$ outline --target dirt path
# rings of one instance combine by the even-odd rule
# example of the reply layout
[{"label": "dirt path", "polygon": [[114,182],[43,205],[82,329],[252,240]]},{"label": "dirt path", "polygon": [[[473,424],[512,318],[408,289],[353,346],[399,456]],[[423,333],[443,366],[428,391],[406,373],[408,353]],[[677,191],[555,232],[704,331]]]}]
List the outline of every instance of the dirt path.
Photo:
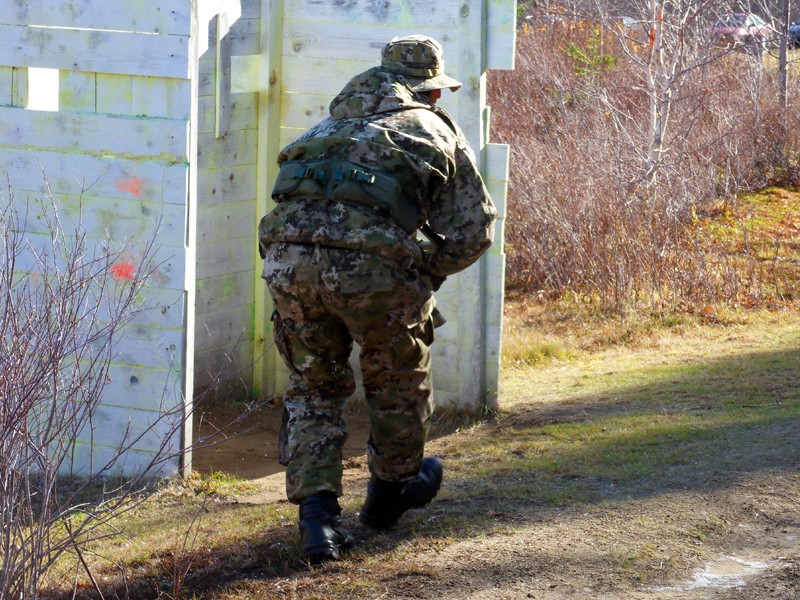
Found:
[{"label": "dirt path", "polygon": [[[318,569],[292,568],[282,576],[251,573],[211,599],[266,598],[328,599],[361,598],[460,600],[538,599],[543,600],[755,600],[800,598],[800,418],[796,383],[800,375],[800,315],[785,313],[760,323],[664,335],[633,351],[622,348],[549,367],[526,370],[504,378],[505,414],[498,420],[432,437],[426,452],[442,456],[446,469],[444,486],[433,503],[388,532],[376,534],[360,525],[354,515],[364,495],[367,475],[364,447],[367,437],[366,419],[350,414],[345,466],[344,521],[359,543],[346,560]],[[572,426],[646,414],[661,407],[677,418],[709,414],[730,402],[740,407],[725,419],[692,424],[695,445],[681,445],[677,462],[666,460],[670,473],[658,469],[673,443],[656,432],[640,438],[635,430],[575,449],[574,461],[595,467],[553,474],[543,470],[530,441],[538,435],[558,435],[558,428],[545,430],[551,424]],[[255,483],[258,491],[238,502],[262,505],[285,502],[282,470],[275,460],[279,411],[253,413],[234,438],[195,455],[196,469],[231,472]],[[643,477],[606,477],[604,469],[614,467],[619,444],[646,452],[650,443],[655,453]],[[505,457],[518,446],[502,443],[511,435],[532,460],[519,466]],[[584,498],[553,500],[547,493],[551,484],[556,492],[585,490]],[[474,475],[489,447],[499,462]],[[594,463],[584,453],[602,451],[610,455]],[[289,526],[281,543],[293,543],[297,532]],[[223,423],[231,416],[223,412],[206,417]]]},{"label": "dirt path", "polygon": [[[495,514],[492,529],[444,544],[414,550],[413,557],[396,566],[382,561],[362,567],[362,574],[376,568],[386,572],[381,587],[366,595],[373,598],[399,598],[495,600],[533,598],[541,600],[691,600],[710,599],[751,600],[800,598],[800,512],[796,501],[799,485],[797,477],[775,471],[737,482],[710,481],[706,490],[675,490],[660,495],[565,508],[532,506],[520,501],[518,509]],[[257,413],[241,425],[242,432],[231,440],[200,452],[194,459],[199,471],[217,470],[234,473],[257,484],[258,492],[240,502],[263,504],[285,501],[282,470],[274,459],[278,412]],[[364,443],[368,432],[363,417],[351,416],[345,476],[347,495],[362,495],[365,479]],[[449,513],[480,510],[481,498],[469,500],[449,491],[447,482],[431,510],[431,521]],[[428,450],[444,457],[465,443],[465,436],[485,435],[484,428],[433,439]],[[348,521],[358,537],[369,540],[370,535],[350,516]],[[677,545],[674,538],[696,530],[696,536]],[[346,598],[346,593],[317,594],[303,597]],[[658,579],[659,568],[666,576],[656,584],[646,583]],[[637,573],[632,563],[649,572]]]}]

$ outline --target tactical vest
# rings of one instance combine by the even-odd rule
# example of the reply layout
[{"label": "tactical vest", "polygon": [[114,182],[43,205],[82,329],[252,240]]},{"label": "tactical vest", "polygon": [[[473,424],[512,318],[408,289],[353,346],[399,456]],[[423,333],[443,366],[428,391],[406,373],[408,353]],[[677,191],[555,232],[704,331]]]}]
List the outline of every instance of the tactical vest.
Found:
[{"label": "tactical vest", "polygon": [[416,202],[409,200],[403,193],[401,184],[394,176],[343,160],[327,159],[286,161],[282,164],[271,197],[278,203],[293,197],[299,197],[321,199],[369,208],[382,215],[391,218],[409,235],[417,229],[420,209]]}]

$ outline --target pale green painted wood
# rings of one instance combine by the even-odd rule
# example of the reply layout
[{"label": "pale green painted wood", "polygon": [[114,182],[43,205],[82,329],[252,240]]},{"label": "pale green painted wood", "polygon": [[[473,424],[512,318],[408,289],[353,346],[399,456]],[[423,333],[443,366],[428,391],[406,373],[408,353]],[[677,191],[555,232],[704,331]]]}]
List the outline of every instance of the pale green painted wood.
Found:
[{"label": "pale green painted wood", "polygon": [[[225,352],[217,348],[195,352],[195,361],[196,377],[198,384],[198,389],[213,385],[209,398],[218,400],[239,401],[246,400],[252,397],[251,389],[253,378],[252,358],[253,357],[252,339]],[[232,370],[231,365],[240,366]]]},{"label": "pale green painted wood", "polygon": [[196,296],[196,315],[198,316],[227,311],[228,307],[247,298],[253,298],[255,282],[251,272],[245,271],[240,271],[233,273],[228,273],[215,277],[209,277],[198,280]]},{"label": "pale green painted wood", "polygon": [[[231,116],[230,129],[234,130],[254,128],[252,124],[257,122],[258,116],[258,93],[249,93],[233,94],[231,104]],[[214,122],[215,100],[214,96],[200,96],[196,126],[199,133],[214,133]]]},{"label": "pale green painted wood", "polygon": [[[112,197],[99,197],[91,194],[91,190],[84,194],[67,194],[53,193],[53,199],[57,202],[60,222],[65,231],[74,231],[79,225],[86,233],[87,240],[103,240],[107,238],[121,242],[131,239],[138,240],[150,239],[157,230],[161,238],[160,246],[181,249],[183,233],[186,227],[184,206],[136,199]],[[39,206],[31,206],[26,231],[31,233],[44,235],[49,233],[44,220],[39,217]],[[15,187],[17,194],[24,191]]]},{"label": "pale green painted wood", "polygon": [[[422,27],[426,34],[439,40],[446,40],[451,29],[458,24],[451,18],[438,22],[416,23],[410,26],[400,27],[395,25],[371,26],[360,23],[337,23],[309,21],[307,15],[300,14],[295,17],[284,19],[283,48],[284,56],[291,56],[297,58],[322,58],[334,60],[338,57],[346,57],[350,60],[359,59],[375,64],[377,54],[380,59],[380,50],[384,44],[394,37],[418,33]],[[458,63],[458,56],[454,53],[452,57],[445,56],[445,68]]]},{"label": "pale green painted wood", "polygon": [[487,69],[503,69],[508,70],[514,68],[516,35],[516,0],[487,0],[486,15],[486,58],[485,65]]},{"label": "pale green painted wood", "polygon": [[96,99],[97,93],[96,74],[77,71],[59,71],[59,111],[73,111],[91,113],[96,112]]},{"label": "pale green painted wood", "polygon": [[57,149],[75,153],[88,153],[104,156],[136,157],[163,162],[185,162],[187,158],[185,145],[187,122],[180,120],[129,118],[109,118],[103,115],[19,110],[15,108],[0,108],[0,121],[13,124],[5,130],[0,131],[0,147],[12,147],[34,149],[45,151]]},{"label": "pale green painted wood", "polygon": [[262,0],[241,0],[240,5],[242,19],[261,19]]},{"label": "pale green painted wood", "polygon": [[437,2],[423,2],[416,0],[392,0],[380,2],[373,0],[350,0],[343,2],[336,0],[286,0],[283,4],[284,14],[289,17],[305,17],[311,22],[327,22],[334,25],[343,24],[357,24],[387,26],[393,25],[398,26],[421,26],[428,24],[435,26],[445,20],[451,21],[457,13],[460,4],[452,0],[441,0]]},{"label": "pale green painted wood", "polygon": [[140,326],[136,327],[126,327],[124,335],[125,343],[120,345],[114,360],[118,363],[123,363],[151,369],[163,368],[164,364],[171,365],[173,369],[179,371],[183,369],[183,345],[184,333],[183,328],[162,328],[150,326]]},{"label": "pale green painted wood", "polygon": [[[74,466],[73,470],[76,475],[87,475],[90,467],[97,471],[101,469],[106,470],[104,466],[118,454],[120,448],[113,444],[104,444],[95,440],[91,446],[85,441],[77,441],[72,454]],[[109,473],[113,475],[126,475],[143,472],[146,468],[152,476],[172,476],[179,468],[177,459],[166,463],[159,462],[157,469],[148,468],[156,457],[156,451],[145,451],[135,447],[126,454],[124,462],[116,461],[116,467]],[[163,445],[165,449],[179,450],[182,442],[177,435],[172,439],[166,440]]]},{"label": "pale green painted wood", "polygon": [[172,35],[144,35],[121,31],[101,31],[66,29],[21,27],[13,25],[0,25],[0,62],[7,62],[9,66],[43,67],[63,70],[187,78],[189,58],[187,37]]},{"label": "pale green painted wood", "polygon": [[[277,172],[276,158],[279,147],[281,82],[282,78],[282,22],[284,10],[283,0],[263,0],[261,12],[261,50],[262,60],[259,75],[259,120],[257,179],[257,197],[255,219],[260,219],[273,204],[269,194]],[[258,253],[254,253],[253,258],[256,295],[254,315],[255,338],[254,342],[254,393],[269,397],[284,388],[288,378],[287,371],[271,342],[273,338],[272,324],[270,318],[273,308],[272,301],[260,276],[263,263]]]},{"label": "pale green painted wood", "polygon": [[0,106],[11,106],[13,97],[12,93],[13,85],[13,68],[0,66]]},{"label": "pale green painted wood", "polygon": [[163,328],[184,330],[177,324],[182,324],[182,316],[185,310],[185,290],[151,286],[142,297],[136,299],[143,310],[132,316],[131,326],[158,327]]},{"label": "pale green painted wood", "polygon": [[28,81],[29,75],[27,67],[15,66],[12,70],[12,99],[11,104],[16,107],[26,107],[28,103]]},{"label": "pale green painted wood", "polygon": [[202,321],[205,327],[198,327],[195,336],[195,348],[197,353],[216,349],[221,350],[219,364],[227,364],[227,375],[244,365],[240,364],[231,364],[230,357],[225,356],[226,350],[230,356],[235,350],[241,353],[243,348],[252,348],[252,309],[250,305],[233,304],[222,310],[202,313]]},{"label": "pale green painted wood", "polygon": [[[233,94],[233,65],[237,52],[257,53],[260,46],[260,22],[250,23],[241,20],[230,24],[230,31],[224,35],[225,27],[220,30],[221,43],[213,27],[208,50],[199,61],[197,85],[198,103],[197,125],[198,137],[197,171],[196,264],[196,303],[194,331],[195,378],[197,386],[215,385],[216,397],[230,393],[241,398],[243,373],[248,378],[247,385],[252,385],[252,369],[246,366],[253,362],[254,267],[250,257],[256,252],[255,202],[256,198],[258,98],[255,93]],[[220,376],[226,381],[221,388],[215,384]]]},{"label": "pale green painted wood", "polygon": [[182,120],[188,121],[190,117],[191,101],[191,86],[189,81],[181,79],[144,76],[132,76],[131,81],[131,100],[130,113],[135,116]]},{"label": "pale green painted wood", "polygon": [[70,27],[101,30],[123,30],[139,32],[189,36],[190,31],[191,3],[186,0],[161,0],[156,4],[139,1],[122,1],[111,4],[106,0],[63,0],[56,2],[49,0],[4,0],[0,10],[0,24],[23,26],[35,25],[57,27]]},{"label": "pale green painted wood", "polygon": [[[248,257],[256,250],[255,237],[252,232],[248,237],[244,237],[221,240],[210,244],[198,244],[198,256],[197,269],[198,279],[218,276],[243,270],[251,271],[252,266],[243,261],[243,257]],[[252,303],[252,298],[240,299],[241,302]]]},{"label": "pale green painted wood", "polygon": [[231,31],[225,14],[219,14],[215,20],[215,32],[216,36],[215,55],[215,70],[216,74],[215,81],[215,138],[224,137],[228,132],[231,118],[230,114],[231,92]]},{"label": "pale green painted wood", "polygon": [[231,56],[231,87],[232,93],[237,94],[252,92],[257,92],[260,86],[259,77],[261,66],[261,56],[257,54],[249,55]]},{"label": "pale green painted wood", "polygon": [[286,127],[304,130],[320,120],[328,116],[330,103],[333,97],[329,94],[289,93],[284,92],[281,96],[282,123]]},{"label": "pale green painted wood", "polygon": [[[129,3],[111,10],[99,0],[67,0],[57,5],[39,0],[9,0],[0,10],[0,60],[22,68],[12,70],[12,87],[17,83],[16,106],[25,105],[27,67],[59,68],[59,113],[2,108],[0,119],[11,125],[0,132],[0,170],[8,174],[18,200],[40,196],[45,187],[42,171],[47,175],[65,225],[73,223],[80,203],[90,248],[107,243],[106,234],[119,243],[129,238],[138,242],[155,234],[155,270],[148,279],[148,296],[140,300],[149,308],[136,314],[117,354],[101,410],[111,418],[98,429],[96,459],[117,443],[125,416],[135,414],[137,428],[158,415],[160,403],[183,407],[186,390],[192,388],[192,341],[193,321],[194,255],[192,227],[193,208],[186,209],[192,195],[190,163],[194,156],[187,146],[191,136],[192,107],[190,45],[197,41],[188,37],[193,7],[211,5],[206,1],[170,0],[160,3]],[[137,442],[139,448],[159,446],[168,429],[164,428]],[[26,237],[33,243],[49,243],[49,236],[34,224]],[[85,445],[76,448],[76,454],[88,465]],[[191,440],[191,423],[182,431],[187,442]],[[178,447],[180,433],[167,443]],[[23,260],[19,269],[34,269]],[[175,471],[177,460],[166,471]],[[3,67],[0,78],[9,72]]]},{"label": "pale green painted wood", "polygon": [[[256,170],[253,165],[236,165],[217,169],[205,169],[198,174],[198,179],[204,210],[213,214],[213,218],[219,218],[224,215],[218,214],[217,208],[221,210],[231,210],[235,207],[250,204],[251,218],[256,192]],[[204,232],[221,224],[210,222],[198,223],[198,231]],[[236,225],[223,224],[225,229],[236,230]],[[199,214],[198,219],[203,218]]]},{"label": "pale green painted wood", "polygon": [[[185,162],[179,163],[152,161],[83,154],[66,154],[62,152],[38,150],[34,153],[17,148],[4,148],[0,145],[0,171],[6,173],[14,189],[34,192],[41,194],[47,191],[42,173],[46,174],[50,189],[55,193],[74,194],[86,193],[91,185],[91,194],[98,196],[137,199],[184,206],[186,202],[186,183],[188,166]],[[18,113],[7,113],[6,117],[14,121],[22,111]]]},{"label": "pale green painted wood", "polygon": [[[199,134],[199,150],[197,158],[197,165],[198,169],[217,168],[228,166],[256,163],[256,151],[257,129],[243,129],[230,132],[225,138],[217,140],[213,134]],[[211,140],[215,140],[220,147],[212,151],[210,144]]]},{"label": "pale green painted wood", "polygon": [[[260,43],[260,20],[253,19],[240,18],[234,22],[229,23],[230,29],[226,36],[227,43],[231,45],[231,55],[250,55],[259,53]],[[212,35],[209,36],[208,49],[212,54],[207,53],[203,56],[212,56],[216,45],[216,39],[212,23],[211,30]]]},{"label": "pale green painted wood", "polygon": [[[348,59],[300,58],[293,56],[287,56],[283,58],[282,76],[280,87],[282,92],[298,92],[329,95],[331,100],[354,75],[376,65],[375,61]],[[313,73],[314,77],[309,77],[308,73]]]},{"label": "pale green painted wood", "polygon": [[104,113],[113,115],[132,116],[132,76],[108,73],[98,73],[96,76],[96,90],[97,96],[96,109],[98,113]]}]

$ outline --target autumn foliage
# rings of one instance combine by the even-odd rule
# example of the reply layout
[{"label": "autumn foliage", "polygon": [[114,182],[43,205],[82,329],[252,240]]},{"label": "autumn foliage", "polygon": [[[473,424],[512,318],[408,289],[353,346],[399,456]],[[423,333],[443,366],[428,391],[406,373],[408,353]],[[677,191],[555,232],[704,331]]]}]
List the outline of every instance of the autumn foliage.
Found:
[{"label": "autumn foliage", "polygon": [[[744,244],[738,244],[735,252],[718,250],[701,225],[722,209],[730,215],[738,215],[740,194],[772,185],[794,186],[800,175],[796,81],[789,77],[788,111],[780,107],[775,59],[740,52],[708,53],[691,69],[687,69],[670,100],[670,120],[664,136],[665,151],[654,175],[652,159],[648,162],[650,104],[642,68],[636,57],[647,52],[647,35],[643,40],[588,22],[563,22],[519,30],[515,70],[490,72],[488,101],[492,107],[491,142],[510,143],[512,160],[506,222],[507,288],[511,294],[570,293],[616,310],[635,303],[657,308],[691,306],[709,302],[741,303],[742,298],[785,301],[798,295],[798,284],[785,269],[776,277],[775,263],[784,260],[780,244],[771,256],[757,256]],[[745,236],[745,221],[726,232],[731,237]]]}]

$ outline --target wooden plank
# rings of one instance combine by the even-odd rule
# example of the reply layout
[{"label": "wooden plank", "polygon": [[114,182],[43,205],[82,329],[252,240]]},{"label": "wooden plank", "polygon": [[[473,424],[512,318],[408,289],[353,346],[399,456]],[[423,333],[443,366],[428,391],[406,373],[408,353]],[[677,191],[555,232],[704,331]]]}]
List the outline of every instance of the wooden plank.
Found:
[{"label": "wooden plank", "polygon": [[283,126],[305,129],[329,115],[329,106],[333,96],[328,94],[286,93],[282,93],[281,98],[282,122]]},{"label": "wooden plank", "polygon": [[260,88],[259,75],[261,67],[262,55],[255,54],[251,55],[231,56],[231,89],[232,93],[237,94],[252,92],[257,92]]},{"label": "wooden plank", "polygon": [[59,71],[59,111],[96,112],[96,74],[76,71]]},{"label": "wooden plank", "polygon": [[262,0],[241,0],[240,4],[241,6],[241,19],[261,19],[261,6]]},{"label": "wooden plank", "polygon": [[248,343],[244,346],[235,348],[235,353],[230,349],[223,349],[217,348],[198,352],[195,356],[195,377],[197,388],[213,385],[214,389],[211,393],[210,400],[242,400],[248,398],[251,394],[251,383],[253,379],[253,369],[252,365],[253,355],[252,345]]},{"label": "wooden plank", "polygon": [[29,98],[29,74],[28,69],[24,66],[21,67],[17,66],[12,69],[12,100],[11,104],[16,107],[27,107]]},{"label": "wooden plank", "polygon": [[[183,234],[186,228],[186,209],[181,205],[144,201],[134,198],[117,198],[99,197],[87,194],[75,195],[53,193],[52,197],[58,209],[60,223],[66,232],[75,232],[79,226],[86,233],[87,239],[96,240],[109,238],[120,242],[131,239],[139,241],[151,239],[158,235],[160,246],[182,249],[184,244]],[[43,235],[49,233],[44,219],[39,217],[42,207],[31,202],[27,209],[28,218],[24,226],[26,232]]]},{"label": "wooden plank", "polygon": [[5,124],[0,130],[0,147],[10,147],[43,150],[63,149],[67,151],[95,154],[103,156],[115,156],[148,158],[162,161],[183,162],[187,161],[187,122],[182,120],[152,119],[129,117],[113,117],[102,115],[18,110],[14,108],[0,108],[0,122]]},{"label": "wooden plank", "polygon": [[[229,22],[229,31],[225,37],[227,42],[231,47],[231,55],[235,56],[242,55],[250,55],[259,54],[260,46],[260,19],[249,19],[241,18],[233,22]],[[206,57],[213,56],[215,52],[215,47],[218,42],[216,33],[214,27],[213,19],[209,29],[208,51],[201,56]]]},{"label": "wooden plank", "polygon": [[[203,169],[198,174],[198,187],[202,191],[203,201],[200,207],[200,211],[221,204],[227,206],[233,203],[244,203],[245,207],[249,202],[251,214],[254,214],[254,202],[256,191],[256,174],[252,165],[226,167],[219,169]],[[198,220],[198,230],[203,231],[206,226],[220,226],[220,223],[202,223]],[[222,214],[217,214],[216,218],[226,218]],[[228,208],[224,210],[233,210],[233,208]]]},{"label": "wooden plank", "polygon": [[486,9],[485,42],[486,53],[485,64],[485,69],[502,69],[509,70],[514,68],[517,18],[516,9],[516,0],[488,0]]},{"label": "wooden plank", "polygon": [[13,67],[0,66],[0,106],[12,106],[13,74]]},{"label": "wooden plank", "polygon": [[[284,56],[280,89],[284,92],[295,92],[325,94],[335,96],[353,76],[378,64],[378,59],[370,61],[349,59],[344,58],[334,59],[313,58],[309,59],[292,56]],[[307,73],[314,73],[314,77],[309,77]]]},{"label": "wooden plank", "polygon": [[216,139],[214,134],[199,134],[198,147],[198,153],[196,165],[197,169],[218,168],[235,165],[256,164],[257,130],[253,129],[231,131],[225,138]]},{"label": "wooden plank", "polygon": [[[231,115],[230,130],[253,128],[257,127],[258,109],[258,96],[256,92],[246,94],[234,94],[231,100]],[[196,125],[199,133],[214,133],[214,122],[215,100],[214,96],[200,96],[199,101],[198,116]]]},{"label": "wooden plank", "polygon": [[228,132],[231,118],[230,114],[231,106],[231,31],[225,14],[221,14],[216,17],[216,29],[215,94],[215,138],[224,137]]},{"label": "wooden plank", "polygon": [[[90,193],[95,196],[104,197],[136,198],[160,203],[186,205],[188,165],[184,163],[161,162],[46,151],[29,152],[11,148],[0,148],[0,172],[4,172],[21,201],[23,192],[29,192],[36,196],[46,193],[48,185],[54,193],[73,194]],[[8,117],[16,120],[15,112]],[[23,109],[14,109],[22,113]]]},{"label": "wooden plank", "polygon": [[491,396],[486,399],[490,406],[497,406],[500,374],[500,365],[502,353],[502,335],[503,317],[505,258],[505,254],[487,254],[484,260],[484,266],[490,278],[490,284],[485,287],[485,293],[483,302],[486,318],[484,340],[485,345],[484,360],[484,368],[486,372],[486,382],[485,386]]},{"label": "wooden plank", "polygon": [[[183,249],[156,244],[156,248],[152,253],[152,270],[148,277],[148,284],[155,288],[161,287],[174,289],[185,287],[185,253]],[[31,252],[23,252],[17,258],[15,265],[15,272],[24,273],[39,273],[39,264]],[[109,255],[106,250],[108,243],[106,239],[94,240],[89,239],[86,244],[86,255],[100,257]],[[49,236],[32,233],[26,233],[26,240],[33,248],[52,248],[52,241]],[[122,255],[115,264],[124,267],[138,264],[142,249],[134,247],[131,251],[131,256]],[[170,327],[183,327],[183,315],[178,315],[173,312],[172,316],[181,318],[179,322],[169,323]],[[123,246],[125,241],[120,241],[120,250]],[[126,272],[121,270],[117,271],[112,264],[114,272]]]},{"label": "wooden plank", "polygon": [[5,0],[0,6],[0,23],[20,26],[33,25],[104,30],[118,30],[188,36],[190,32],[192,3],[185,0],[160,0],[157,4],[146,2],[115,2],[112,9],[106,0],[71,0],[67,2],[54,2],[50,0]]},{"label": "wooden plank", "polygon": [[196,315],[199,319],[204,315],[227,310],[229,306],[238,304],[252,306],[255,281],[250,271],[242,271],[237,273],[224,274],[216,277],[204,278],[197,281],[196,298]]},{"label": "wooden plank", "polygon": [[163,118],[168,119],[189,120],[191,108],[191,84],[189,80],[170,78],[139,76],[133,76],[131,83],[131,113],[135,116]]},{"label": "wooden plank", "polygon": [[[339,22],[335,24],[309,21],[309,17],[305,15],[295,19],[289,18],[284,20],[283,41],[283,51],[285,56],[334,59],[337,57],[367,61],[376,65],[380,63],[382,47],[394,37],[419,33],[417,27],[409,28],[399,27],[395,25],[376,27],[357,22],[353,23]],[[448,33],[456,23],[454,19],[448,19],[448,23],[442,25],[424,24],[425,34],[439,40],[445,48],[446,67],[457,63],[457,54],[448,57],[446,41],[449,37]]]},{"label": "wooden plank", "polygon": [[[94,430],[94,442],[106,446],[118,446],[127,440],[126,446],[133,443],[136,448],[153,451],[161,445],[161,441],[168,438],[168,434],[177,427],[178,417],[171,415],[164,415],[165,411],[154,409],[125,406],[118,406],[104,402],[96,407],[90,422]],[[89,431],[85,431],[78,439],[84,442],[89,441]],[[104,394],[103,400],[112,394]]]},{"label": "wooden plank", "polygon": [[176,371],[180,371],[184,368],[182,362],[183,356],[184,332],[182,328],[164,328],[140,326],[125,326],[119,341],[113,361],[117,363],[121,363],[157,369],[163,369],[165,365]]},{"label": "wooden plank", "polygon": [[[180,464],[179,460],[180,452],[180,436],[176,435],[167,447],[173,449],[165,455],[159,459],[153,451],[145,449],[133,449],[127,452],[123,458],[115,461],[113,468],[109,471],[109,475],[124,475],[129,477],[134,474],[143,472],[146,468],[149,477],[171,477],[177,475]],[[77,441],[74,447],[72,461],[70,465],[72,473],[81,476],[89,475],[89,468],[96,470],[102,468],[115,458],[118,452],[115,446],[96,443],[92,446],[83,441]],[[150,467],[152,461],[157,461],[157,465]]]},{"label": "wooden plank", "polygon": [[185,302],[185,292],[183,288],[173,289],[153,286],[148,286],[144,295],[137,299],[137,310],[130,322],[129,326],[140,326],[155,327],[183,331]]},{"label": "wooden plank", "polygon": [[307,0],[284,0],[283,11],[287,18],[304,19],[342,24],[360,23],[385,27],[389,25],[418,28],[444,26],[449,14],[457,14],[461,4],[455,0],[443,0],[439,2],[421,2],[413,0],[396,0],[389,2],[376,2],[372,0],[350,0],[346,2]]},{"label": "wooden plank", "polygon": [[182,78],[189,77],[188,37],[172,35],[151,35],[114,31],[98,31],[0,25],[0,55],[9,66],[41,67],[80,71]]},{"label": "wooden plank", "polygon": [[253,266],[251,258],[256,251],[254,236],[235,238],[209,244],[198,244],[197,251],[197,280],[243,271],[252,272]]},{"label": "wooden plank", "polygon": [[230,306],[223,310],[211,313],[206,313],[196,320],[195,335],[195,352],[217,348],[222,348],[232,351],[242,347],[252,348],[252,304],[241,306]]},{"label": "wooden plank", "polygon": [[515,67],[515,56],[516,30],[512,28],[510,31],[506,29],[487,31],[486,64],[486,69],[494,69],[513,70]]},{"label": "wooden plank", "polygon": [[96,112],[114,115],[132,116],[132,76],[109,73],[96,73]]},{"label": "wooden plank", "polygon": [[254,196],[252,200],[236,203],[228,203],[199,208],[197,222],[198,239],[200,243],[207,244],[243,237],[251,236],[254,254],[257,247],[256,236],[258,221],[261,217],[256,215],[254,209],[255,205]]},{"label": "wooden plank", "polygon": [[485,180],[509,181],[510,147],[508,144],[503,144],[491,143],[485,145],[483,149],[483,175]]},{"label": "wooden plank", "polygon": [[198,67],[198,96],[215,96],[216,74],[216,60],[214,54],[204,56],[199,60]]},{"label": "wooden plank", "polygon": [[260,19],[245,19],[243,18],[231,23],[229,38],[231,46],[231,55],[249,55],[258,54],[260,50]]}]

